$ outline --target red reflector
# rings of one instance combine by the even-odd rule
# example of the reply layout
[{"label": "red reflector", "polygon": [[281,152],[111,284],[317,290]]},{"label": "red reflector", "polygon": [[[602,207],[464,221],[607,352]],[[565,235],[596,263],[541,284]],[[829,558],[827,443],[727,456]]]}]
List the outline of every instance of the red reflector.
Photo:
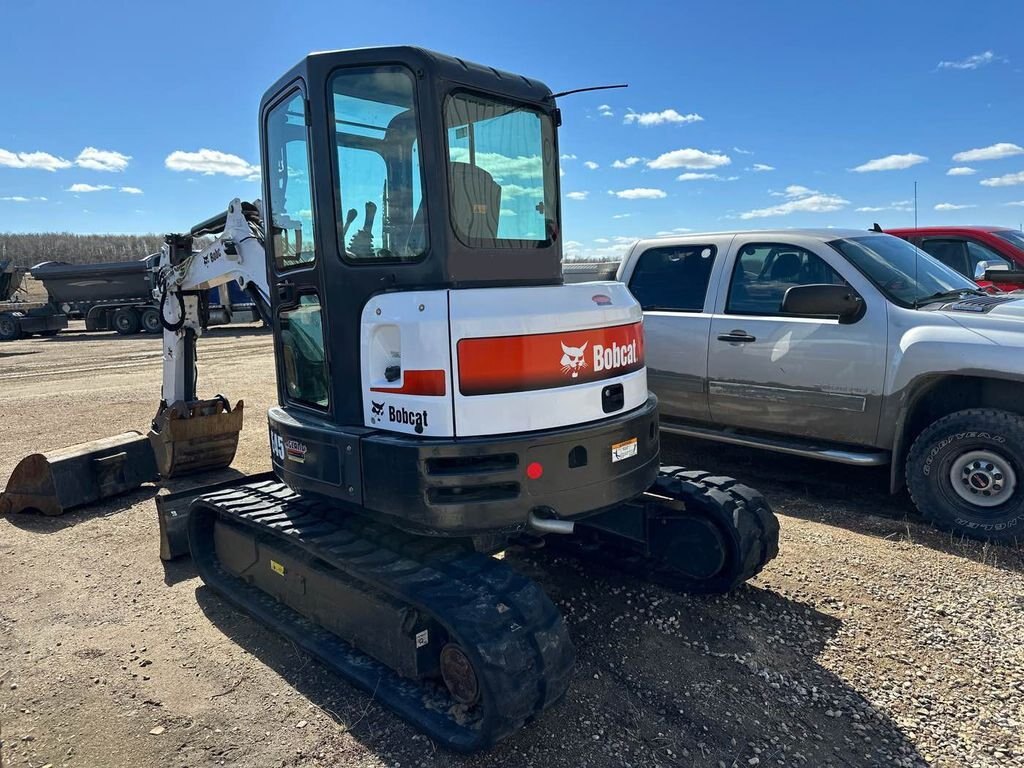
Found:
[{"label": "red reflector", "polygon": [[392,394],[406,394],[428,396],[444,396],[446,392],[446,375],[444,370],[404,370],[403,375],[403,385],[399,387],[371,387],[371,391]]},{"label": "red reflector", "polygon": [[532,480],[538,480],[543,474],[543,466],[538,462],[532,462],[527,466],[526,471],[527,477]]}]

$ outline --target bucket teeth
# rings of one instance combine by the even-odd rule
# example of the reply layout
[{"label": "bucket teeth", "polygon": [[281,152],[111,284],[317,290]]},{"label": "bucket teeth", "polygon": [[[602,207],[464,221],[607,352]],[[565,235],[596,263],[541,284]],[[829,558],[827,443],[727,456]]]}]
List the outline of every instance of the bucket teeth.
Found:
[{"label": "bucket teeth", "polygon": [[243,400],[231,408],[224,397],[162,406],[154,420],[149,438],[160,475],[165,479],[228,466],[234,459],[243,422]]},{"label": "bucket teeth", "polygon": [[134,431],[49,452],[32,454],[26,457],[16,466],[0,499],[0,514],[36,510],[48,515],[59,515],[69,509],[133,490],[145,482],[156,481],[158,477],[153,452],[145,435]]}]

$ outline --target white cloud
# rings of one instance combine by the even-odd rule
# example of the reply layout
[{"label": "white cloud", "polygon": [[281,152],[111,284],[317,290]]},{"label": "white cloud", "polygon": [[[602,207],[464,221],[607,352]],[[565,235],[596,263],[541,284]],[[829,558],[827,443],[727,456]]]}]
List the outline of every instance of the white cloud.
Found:
[{"label": "white cloud", "polygon": [[817,191],[801,185],[789,185],[782,191],[769,191],[770,196],[793,198],[821,194]]},{"label": "white cloud", "polygon": [[51,172],[69,167],[73,164],[66,159],[43,152],[24,152],[16,153],[0,148],[0,166],[15,168],[29,168],[45,170]]},{"label": "white cloud", "polygon": [[612,216],[612,219],[618,220],[628,218],[632,215],[628,213],[623,213],[621,214],[616,214]]},{"label": "white cloud", "polygon": [[977,207],[972,204],[939,203],[934,206],[934,211],[951,211],[967,209]]},{"label": "white cloud", "polygon": [[259,180],[260,166],[250,164],[242,158],[235,155],[205,148],[194,152],[190,152],[179,150],[173,152],[165,158],[165,165],[168,169],[176,171],[191,171],[207,175],[222,174],[234,177],[245,177],[245,180]]},{"label": "white cloud", "polygon": [[984,179],[980,181],[980,185],[991,187],[1011,186],[1024,184],[1024,171],[1020,172],[1007,174],[1001,176]]},{"label": "white cloud", "polygon": [[1004,203],[1003,205],[1008,206],[1013,206],[1024,207],[1024,200],[1020,200],[1022,201],[1013,201]]},{"label": "white cloud", "polygon": [[968,167],[961,166],[959,167],[953,167],[947,170],[946,175],[951,176],[966,176],[975,174],[977,172],[975,169]]},{"label": "white cloud", "polygon": [[903,200],[901,201],[895,201],[883,206],[866,206],[855,208],[856,212],[870,212],[891,211],[908,212],[913,210],[912,200]]},{"label": "white cloud", "polygon": [[578,157],[574,154],[562,154],[560,157],[561,160],[574,160]]},{"label": "white cloud", "polygon": [[663,190],[652,188],[634,188],[611,192],[620,199],[636,200],[641,199],[658,199],[667,197],[667,195]]},{"label": "white cloud", "polygon": [[77,183],[70,186],[66,191],[73,193],[86,193],[102,191],[113,189],[113,187],[106,185],[92,185],[84,183]]},{"label": "white cloud", "polygon": [[865,172],[885,171],[894,170],[902,170],[921,163],[927,162],[928,158],[919,154],[910,153],[906,154],[893,154],[883,157],[871,160],[849,170],[860,173]]},{"label": "white cloud", "polygon": [[91,146],[83,149],[75,159],[75,164],[80,167],[92,170],[111,172],[121,172],[127,168],[131,157],[115,151],[101,150]]},{"label": "white cloud", "polygon": [[993,51],[989,50],[981,53],[969,56],[963,60],[941,61],[937,64],[937,69],[972,70],[999,61],[1006,61],[1006,58],[996,55]]},{"label": "white cloud", "polygon": [[641,162],[641,158],[633,156],[627,158],[624,160],[617,160],[612,163],[613,168],[621,169],[628,168]]},{"label": "white cloud", "polygon": [[589,160],[584,162],[584,166],[590,170],[594,170],[600,167],[598,163],[593,161]]},{"label": "white cloud", "polygon": [[23,203],[28,202],[40,202],[47,201],[47,198],[42,196],[27,197],[25,196],[16,195],[14,196],[8,196],[0,197],[0,201]]},{"label": "white cloud", "polygon": [[692,148],[685,148],[668,152],[647,163],[648,167],[654,169],[664,169],[683,168],[701,170],[722,167],[731,163],[731,158],[724,154],[711,152],[711,153]]},{"label": "white cloud", "polygon": [[125,186],[120,188],[121,192],[134,195],[140,195],[144,193],[142,189],[135,187]]},{"label": "white cloud", "polygon": [[669,108],[659,112],[637,113],[629,109],[624,118],[624,123],[629,124],[634,123],[643,126],[651,126],[669,123],[680,124],[685,124],[699,122],[705,119],[697,113],[681,114],[674,109]]},{"label": "white cloud", "polygon": [[601,104],[598,108],[599,115],[603,117],[613,117],[614,113],[609,105],[605,104]]},{"label": "white cloud", "polygon": [[751,155],[755,153],[752,151],[742,149],[734,145],[733,150],[736,154]]},{"label": "white cloud", "polygon": [[582,200],[586,200],[589,194],[589,191],[575,191],[573,192],[569,192],[566,196],[568,199],[581,201]]},{"label": "white cloud", "polygon": [[954,162],[961,162],[968,163],[989,160],[996,160],[1014,156],[1024,154],[1024,148],[1016,144],[1005,142],[1001,142],[986,147],[973,149],[957,153],[952,158]]},{"label": "white cloud", "polygon": [[767,172],[774,171],[775,167],[766,164],[760,163],[756,163],[752,165],[751,170],[755,172]]},{"label": "white cloud", "polygon": [[831,194],[826,194],[795,185],[786,188],[786,192],[778,193],[788,198],[786,202],[766,208],[752,210],[740,214],[739,218],[744,220],[787,215],[798,212],[805,213],[818,213],[839,211],[848,205],[849,201],[837,195]]},{"label": "white cloud", "polygon": [[702,172],[684,172],[675,178],[679,181],[717,180],[721,180],[721,178],[718,174]]}]

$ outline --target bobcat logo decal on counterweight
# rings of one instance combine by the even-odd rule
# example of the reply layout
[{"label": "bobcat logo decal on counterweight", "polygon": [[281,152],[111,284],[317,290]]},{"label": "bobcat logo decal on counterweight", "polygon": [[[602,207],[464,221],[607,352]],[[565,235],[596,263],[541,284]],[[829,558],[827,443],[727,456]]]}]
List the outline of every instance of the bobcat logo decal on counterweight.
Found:
[{"label": "bobcat logo decal on counterweight", "polygon": [[580,369],[588,367],[585,359],[584,354],[589,342],[584,342],[580,347],[569,347],[564,342],[560,342],[563,353],[561,360],[562,373],[571,373],[571,378],[577,378]]},{"label": "bobcat logo decal on counterweight", "polygon": [[372,410],[371,423],[376,423],[383,415],[385,405],[384,401],[379,403],[371,400]]}]

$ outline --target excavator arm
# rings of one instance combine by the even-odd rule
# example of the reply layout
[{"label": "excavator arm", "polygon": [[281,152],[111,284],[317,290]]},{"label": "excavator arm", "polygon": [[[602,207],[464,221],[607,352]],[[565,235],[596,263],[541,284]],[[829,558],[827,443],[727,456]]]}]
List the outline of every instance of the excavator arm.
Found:
[{"label": "excavator arm", "polygon": [[[197,397],[196,340],[206,330],[208,315],[205,298],[208,290],[235,281],[252,296],[263,319],[270,322],[270,299],[260,204],[251,204],[234,199],[225,213],[202,222],[185,235],[167,235],[156,270],[154,296],[159,301],[163,335],[163,369],[161,402],[149,434],[160,473],[165,478],[197,471],[227,466],[233,460],[242,424],[243,404],[240,400],[234,407],[222,394],[208,400]],[[194,237],[216,235],[216,239],[198,250],[193,250]]]}]

